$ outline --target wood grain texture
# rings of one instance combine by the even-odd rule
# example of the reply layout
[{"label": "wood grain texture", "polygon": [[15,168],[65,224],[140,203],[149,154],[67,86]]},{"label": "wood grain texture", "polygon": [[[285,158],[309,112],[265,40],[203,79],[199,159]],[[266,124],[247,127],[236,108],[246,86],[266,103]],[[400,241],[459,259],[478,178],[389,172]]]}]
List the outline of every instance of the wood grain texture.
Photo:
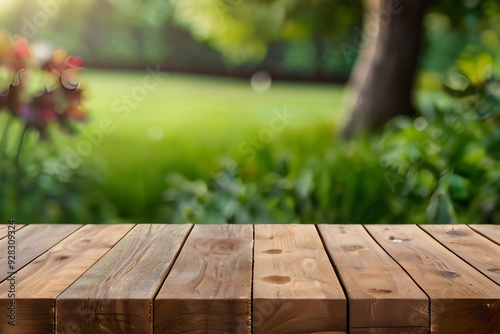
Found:
[{"label": "wood grain texture", "polygon": [[371,237],[361,225],[318,225],[318,229],[337,271],[348,297],[349,303],[349,323],[351,332],[358,327],[363,327],[365,331],[372,327],[421,327],[428,328],[429,320],[429,305],[428,298],[406,273]]},{"label": "wood grain texture", "polygon": [[443,245],[486,276],[500,285],[500,246],[476,232],[472,230],[466,225],[423,225],[420,227]]},{"label": "wood grain texture", "polygon": [[196,225],[193,229],[171,271],[155,299],[154,306],[154,334],[169,333],[250,333],[251,293],[252,283],[253,227],[249,225]]},{"label": "wood grain texture", "polygon": [[[15,270],[17,271],[21,269],[26,265],[72,233],[79,229],[83,225],[29,225],[16,232],[16,249]],[[8,268],[8,259],[7,254],[8,238],[0,239],[0,283],[4,281],[9,275],[7,270]]]},{"label": "wood grain texture", "polygon": [[[87,270],[130,230],[135,225],[86,225],[73,233],[23,268],[16,275],[16,327],[10,326],[4,321],[0,322],[0,333],[19,334],[23,333],[44,334],[54,332],[55,326],[54,312],[55,306],[55,298]],[[9,282],[5,280],[0,286],[0,309],[6,309],[10,301],[8,298]]]},{"label": "wood grain texture", "polygon": [[[0,224],[0,239],[2,239],[6,237],[9,229],[10,224]],[[16,233],[26,225],[22,224],[16,224],[15,227]],[[10,230],[12,231],[12,227]]]},{"label": "wood grain texture", "polygon": [[263,333],[272,334],[328,332],[346,333],[346,300],[340,284],[326,253],[322,243],[314,225],[255,225],[253,301],[253,332],[257,334]]},{"label": "wood grain texture", "polygon": [[381,328],[351,328],[350,334],[425,334],[429,333],[428,328],[424,327],[383,327]]},{"label": "wood grain texture", "polygon": [[409,274],[431,299],[431,333],[455,333],[472,334],[499,333],[500,323],[500,287],[436,241],[417,226],[413,225],[366,225],[365,227],[376,240]]},{"label": "wood grain texture", "polygon": [[500,225],[468,225],[470,228],[481,234],[487,238],[500,245]]},{"label": "wood grain texture", "polygon": [[143,224],[135,227],[103,257],[56,299],[56,328],[58,333],[93,334],[152,333],[153,329],[152,318],[153,312],[152,307],[153,299],[166,276],[192,225],[157,225]]}]

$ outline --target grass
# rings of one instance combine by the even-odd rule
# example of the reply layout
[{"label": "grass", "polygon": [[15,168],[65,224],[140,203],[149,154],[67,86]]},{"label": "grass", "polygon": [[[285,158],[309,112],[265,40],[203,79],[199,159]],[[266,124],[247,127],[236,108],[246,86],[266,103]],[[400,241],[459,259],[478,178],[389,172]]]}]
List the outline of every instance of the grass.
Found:
[{"label": "grass", "polygon": [[167,174],[177,171],[191,178],[210,179],[210,174],[220,169],[220,157],[227,156],[239,161],[247,159],[238,148],[251,136],[258,135],[261,130],[269,127],[274,111],[285,109],[296,117],[281,131],[274,134],[273,140],[265,145],[292,154],[310,150],[326,141],[330,142],[335,122],[343,108],[343,89],[337,86],[288,83],[273,83],[271,89],[263,93],[258,93],[252,89],[249,80],[242,80],[163,74],[160,86],[147,92],[144,99],[122,119],[113,104],[124,94],[128,94],[141,85],[147,73],[86,71],[81,79],[86,91],[91,119],[82,129],[81,133],[69,139],[62,135],[56,135],[55,141],[61,150],[70,147],[77,150],[79,144],[86,139],[85,133],[92,133],[103,119],[110,118],[114,131],[103,135],[102,142],[92,146],[92,153],[84,157],[84,165],[102,173],[101,188],[95,190],[105,194],[116,207],[119,216],[148,218],[146,212],[152,212],[161,204],[165,187],[164,179]]},{"label": "grass", "polygon": [[[131,73],[87,71],[83,77],[91,119],[76,136],[68,137],[56,130],[51,143],[36,143],[36,136],[28,136],[22,158],[25,176],[22,209],[15,216],[22,221],[37,217],[37,222],[105,223],[118,221],[145,222],[226,222],[381,223],[413,223],[462,221],[473,222],[493,221],[497,214],[494,208],[485,213],[481,203],[496,201],[491,195],[498,193],[497,171],[485,173],[485,167],[469,161],[471,149],[485,155],[484,139],[493,140],[490,123],[478,122],[468,123],[466,135],[440,121],[449,110],[450,98],[420,90],[416,103],[435,120],[425,129],[416,129],[412,119],[399,118],[380,135],[359,138],[349,143],[335,142],[334,137],[343,106],[344,88],[328,85],[277,83],[266,93],[256,93],[247,81],[175,75],[164,75],[161,85],[150,91],[121,118],[116,105],[122,97],[137,90],[145,78],[145,73]],[[40,165],[40,159],[46,159],[48,150],[56,146],[59,161],[64,162],[67,150],[80,151],[84,144],[92,152],[83,156],[82,165],[71,178],[60,179]],[[271,131],[276,112],[285,109],[295,117],[285,126]],[[105,119],[113,129],[91,144],[89,138],[95,135]],[[226,173],[228,160],[236,161],[237,173]],[[0,187],[3,194],[15,193],[15,183],[10,181],[10,187]],[[226,186],[211,187],[216,177],[226,178]],[[16,136],[11,136],[9,152],[15,152]],[[8,209],[14,201],[7,197],[1,204]],[[485,161],[492,165],[497,159],[492,152]],[[440,141],[434,134],[444,132],[448,140]],[[420,153],[417,166],[409,152]],[[449,201],[444,201],[440,193],[449,191]],[[262,133],[273,137],[264,143]],[[453,178],[446,189],[446,175]],[[443,105],[441,109],[431,107],[434,103]],[[5,112],[0,118],[0,124],[7,118]],[[429,142],[439,149],[429,150]],[[260,146],[250,147],[252,139]],[[171,174],[180,173],[184,178]]]}]

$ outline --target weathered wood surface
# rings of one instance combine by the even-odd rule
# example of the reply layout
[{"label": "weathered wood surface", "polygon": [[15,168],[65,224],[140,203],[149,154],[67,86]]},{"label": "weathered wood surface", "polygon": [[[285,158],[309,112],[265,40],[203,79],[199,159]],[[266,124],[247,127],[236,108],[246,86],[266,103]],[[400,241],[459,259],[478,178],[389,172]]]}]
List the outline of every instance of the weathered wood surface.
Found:
[{"label": "weathered wood surface", "polygon": [[469,227],[496,243],[500,245],[500,225],[469,225]]},{"label": "weathered wood surface", "polygon": [[[10,228],[8,227],[13,225],[5,224],[0,224],[0,239],[2,239],[6,237],[8,233],[9,229],[11,231],[13,231],[11,226]],[[14,224],[16,233],[26,225],[22,224]]]},{"label": "weathered wood surface", "polygon": [[241,333],[250,333],[251,327],[252,252],[253,248],[253,229],[251,225],[197,225],[193,229],[171,271],[155,299],[154,310],[154,333],[228,333],[232,332]]},{"label": "weathered wood surface", "polygon": [[346,332],[346,300],[341,286],[333,269],[314,225],[255,225],[253,309],[253,333],[283,333]]},{"label": "weathered wood surface", "polygon": [[[80,228],[83,225],[29,225],[16,232],[16,239],[15,271],[19,270],[63,239]],[[0,240],[0,283],[4,281],[9,275],[8,257],[7,254],[8,238],[4,238]]]},{"label": "weathered wood surface", "polygon": [[389,226],[377,225],[366,225],[367,230],[374,238],[406,271],[425,292],[429,296],[431,304],[431,333],[449,333],[478,334],[498,332],[500,327],[500,287],[454,254],[439,243],[417,226],[413,225],[393,225]]},{"label": "weathered wood surface", "polygon": [[469,264],[500,285],[500,259],[498,255],[500,252],[500,245],[496,244],[490,240],[475,232],[465,225],[454,226],[446,225],[422,225],[421,228]]},{"label": "weathered wood surface", "polygon": [[153,333],[153,300],[191,228],[191,225],[137,225],[134,229],[83,275],[59,296],[56,300],[56,325],[60,333],[107,333],[111,334],[128,333]]},{"label": "weathered wood surface", "polygon": [[[404,271],[370,236],[361,225],[317,225],[321,236],[336,268],[348,297],[349,303],[349,321],[351,333],[356,332],[355,328],[362,328],[367,332],[368,328],[387,327],[403,327],[414,330],[422,330],[427,331],[429,322],[428,315],[428,298],[414,282]],[[418,322],[413,321],[418,318]]]},{"label": "weathered wood surface", "polygon": [[378,328],[351,328],[349,334],[425,334],[429,333],[428,329],[420,327],[380,327]]},{"label": "weathered wood surface", "polygon": [[[500,334],[500,287],[496,270],[500,256],[497,226],[475,225],[418,226],[413,225],[211,225],[139,225],[27,225],[16,232],[16,274],[0,286],[0,333],[63,333],[82,334],[117,333],[351,333],[355,334],[454,333]],[[7,238],[0,240],[0,277],[8,277]],[[11,302],[16,304],[16,328],[7,324]],[[8,297],[13,287],[16,299]]]},{"label": "weathered wood surface", "polygon": [[[0,333],[23,333],[42,334],[54,332],[54,318],[55,298],[61,293],[88,269],[112,247],[131,229],[134,225],[86,225],[69,236],[23,268],[16,275],[16,308],[18,309],[15,327],[9,326],[4,322],[0,322]],[[10,302],[8,295],[10,285],[9,281],[4,281],[0,286],[0,309],[6,309]]]}]

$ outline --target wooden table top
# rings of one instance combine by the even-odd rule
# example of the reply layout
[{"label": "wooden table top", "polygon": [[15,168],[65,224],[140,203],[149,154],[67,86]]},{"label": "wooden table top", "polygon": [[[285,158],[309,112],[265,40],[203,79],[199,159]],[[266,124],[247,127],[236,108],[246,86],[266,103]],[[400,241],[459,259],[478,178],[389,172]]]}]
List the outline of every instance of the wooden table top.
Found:
[{"label": "wooden table top", "polygon": [[388,333],[444,333],[491,334],[500,333],[500,225],[215,225],[123,224],[119,225],[17,225],[15,234],[5,225],[0,225],[0,333],[111,333],[338,333],[369,334]]}]

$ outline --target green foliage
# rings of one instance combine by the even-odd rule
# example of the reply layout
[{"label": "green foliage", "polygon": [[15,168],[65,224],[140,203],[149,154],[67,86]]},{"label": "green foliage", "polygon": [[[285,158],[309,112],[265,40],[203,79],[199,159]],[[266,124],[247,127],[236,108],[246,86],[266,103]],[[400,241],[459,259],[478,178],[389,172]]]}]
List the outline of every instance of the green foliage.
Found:
[{"label": "green foliage", "polygon": [[[374,221],[384,221],[393,217],[384,216],[389,207],[388,200],[377,192],[388,192],[388,187],[383,176],[384,170],[370,151],[370,146],[367,141],[357,143],[346,151],[327,145],[320,145],[313,150],[304,150],[300,154],[280,154],[270,146],[259,153],[255,161],[248,165],[231,160],[226,160],[222,167],[211,179],[191,181],[178,174],[168,175],[166,179],[165,204],[164,215],[174,222],[217,223],[343,223]],[[326,129],[316,128],[309,131],[317,131],[327,138]]]},{"label": "green foliage", "polygon": [[[484,80],[474,85],[463,72],[449,73],[444,80],[445,93],[423,94],[421,115],[414,119],[403,117],[395,119],[379,134],[345,143],[334,140],[335,131],[330,124],[332,90],[335,102],[340,99],[339,91],[331,87],[275,84],[272,90],[258,98],[246,83],[169,76],[162,88],[152,92],[137,111],[132,110],[128,120],[115,120],[116,128],[78,168],[58,171],[56,167],[65,158],[47,143],[39,143],[33,134],[27,137],[23,168],[24,197],[20,219],[41,222],[107,222],[117,219],[132,221],[219,223],[494,223],[499,222],[500,167],[498,114],[500,85],[491,75],[481,76],[485,55],[464,53],[457,68],[477,68],[471,76]],[[110,114],[109,107],[115,98],[141,80],[141,74],[115,74],[92,72],[85,76],[90,96],[89,105],[95,116],[89,127]],[[274,100],[290,105],[300,120],[288,127],[251,159],[237,151],[238,144],[268,125]],[[153,120],[164,125],[165,137],[157,142],[146,137]],[[80,135],[68,141],[65,137],[54,136],[59,148],[75,145],[85,137]],[[13,124],[9,136],[18,137],[22,124]],[[166,97],[171,108],[162,111],[157,108]],[[7,197],[6,207],[12,207],[13,198]],[[240,105],[242,110],[235,110],[233,105]],[[230,101],[220,97],[229,95]]]},{"label": "green foliage", "polygon": [[247,73],[261,67],[281,73],[314,75],[319,70],[328,75],[346,75],[353,63],[347,62],[338,46],[340,42],[347,40],[352,41],[352,25],[361,26],[362,1],[317,0],[306,2],[283,0],[261,1],[226,0],[196,0],[188,1],[166,0],[133,0],[69,1],[63,4],[46,5],[36,0],[15,1],[9,0],[12,4],[4,11],[0,12],[0,18],[3,27],[14,33],[24,35],[43,46],[48,43],[60,46],[83,57],[89,65],[138,68],[154,63],[176,71],[188,70],[193,71],[216,71],[224,74],[228,66],[235,72]]},{"label": "green foliage", "polygon": [[[27,213],[41,218],[40,207],[47,203],[48,217],[57,219],[59,211],[67,209],[74,214],[71,201],[79,197],[76,192],[70,191],[66,194],[61,194],[66,188],[72,188],[73,184],[59,185],[51,174],[46,172],[42,167],[43,159],[51,154],[40,156],[39,150],[26,157],[22,149],[26,142],[41,139],[48,139],[49,127],[55,124],[66,133],[74,133],[75,123],[86,121],[87,115],[83,106],[82,90],[79,86],[79,72],[83,65],[80,57],[70,56],[62,49],[57,50],[45,61],[38,59],[34,56],[27,40],[19,36],[12,36],[0,29],[0,115],[4,125],[0,137],[0,213],[21,218],[28,218]],[[75,182],[79,184],[79,178],[75,177]],[[52,203],[58,203],[56,208]]]},{"label": "green foliage", "polygon": [[[98,170],[86,168],[71,169],[66,167],[62,168],[56,158],[58,154],[52,143],[47,141],[41,142],[36,134],[32,132],[25,135],[24,148],[20,155],[20,166],[15,166],[12,162],[12,158],[8,155],[17,145],[6,145],[11,149],[5,150],[0,158],[0,215],[1,219],[14,218],[20,222],[33,224],[38,223],[59,223],[110,222],[118,214],[106,196],[96,190],[96,186],[103,180]],[[16,119],[11,125],[7,135],[17,140],[21,134],[23,124]],[[5,122],[5,115],[1,115],[0,123]],[[8,144],[16,144],[12,141]],[[20,179],[16,180],[18,174]]]},{"label": "green foliage", "polygon": [[[272,89],[264,93],[256,93],[248,81],[171,74],[164,76],[162,82],[156,89],[149,91],[145,99],[129,110],[125,118],[113,108],[114,102],[143,82],[146,72],[109,72],[86,70],[82,72],[82,83],[85,87],[86,108],[92,112],[88,122],[76,135],[69,137],[50,128],[51,142],[40,142],[36,133],[28,133],[21,154],[25,178],[19,221],[33,219],[42,223],[78,223],[82,221],[102,223],[120,219],[136,222],[141,221],[169,222],[170,218],[160,212],[167,184],[163,181],[167,174],[178,171],[190,179],[209,179],[211,173],[217,172],[217,158],[224,155],[231,155],[243,165],[246,160],[238,151],[238,145],[263,127],[268,127],[274,110],[286,106],[297,116],[297,120],[278,134],[269,147],[273,155],[287,147],[290,155],[299,155],[319,142],[329,144],[332,133],[331,126],[323,126],[316,135],[317,124],[329,124],[342,108],[341,99],[344,90],[340,86],[273,83]],[[91,147],[91,152],[80,155],[82,162],[75,169],[67,163],[66,152],[70,149],[75,152],[104,119],[111,119],[114,129]],[[22,123],[10,125],[9,137],[9,151],[15,153]],[[0,194],[6,205],[0,209],[1,215],[13,216],[13,193],[10,187],[9,193]],[[7,120],[7,112],[0,116],[0,125],[3,130]],[[271,168],[269,164],[258,168]],[[3,170],[10,175],[12,171]]]},{"label": "green foliage", "polygon": [[433,107],[423,110],[423,115],[413,120],[402,118],[394,120],[395,129],[384,135],[381,145],[384,147],[383,162],[398,179],[397,191],[403,193],[414,202],[429,201],[427,212],[429,222],[438,223],[453,223],[458,221],[470,223],[490,223],[499,221],[500,203],[500,166],[498,146],[500,142],[500,123],[499,118],[500,98],[499,81],[491,77],[491,71],[484,70],[491,67],[491,57],[485,54],[480,54],[474,57],[467,55],[457,61],[457,67],[464,76],[459,76],[461,84],[450,84],[447,89],[450,94]]},{"label": "green foliage", "polygon": [[[147,98],[128,110],[129,116],[122,120],[112,113],[114,102],[142,82],[142,75],[94,73],[88,78],[94,122],[109,116],[116,131],[106,136],[76,168],[62,166],[66,144],[74,149],[86,136],[56,138],[56,148],[38,140],[58,114],[59,124],[70,130],[68,119],[83,120],[82,111],[64,107],[80,99],[59,87],[54,93],[51,85],[44,93],[49,99],[33,99],[52,73],[61,73],[80,63],[59,52],[43,76],[30,75],[33,85],[17,85],[21,76],[17,65],[1,63],[0,74],[0,107],[24,118],[11,121],[8,112],[0,113],[1,134],[0,143],[0,212],[30,222],[104,222],[112,218],[169,222],[230,223],[426,223],[482,223],[499,222],[500,167],[498,114],[500,85],[492,76],[500,70],[499,53],[500,7],[497,0],[440,1],[434,2],[425,19],[427,45],[421,68],[434,71],[423,76],[437,92],[421,94],[421,114],[415,119],[401,117],[393,120],[380,134],[348,143],[336,142],[331,124],[336,112],[342,109],[336,87],[275,84],[266,94],[255,95],[247,83],[197,78],[169,78],[161,88],[148,92]],[[250,71],[259,66],[292,73],[337,73],[350,68],[338,45],[357,39],[355,27],[361,27],[362,2],[315,0],[308,2],[281,0],[210,0],[78,1],[60,5],[42,27],[35,24],[34,14],[50,15],[39,2],[12,2],[7,12],[0,13],[3,23],[15,32],[29,31],[38,41],[51,41],[101,65],[143,65],[147,63],[167,64],[178,69],[224,67],[223,61]],[[256,137],[277,105],[293,108],[300,120],[258,151],[251,161],[236,151],[247,135]],[[0,56],[31,58],[24,40],[5,37],[0,35]],[[24,138],[24,150],[15,158],[19,140]],[[23,127],[27,121],[33,132],[24,135]],[[70,103],[53,104],[66,98]],[[32,107],[26,115],[26,101]],[[457,70],[446,71],[453,64]]]},{"label": "green foliage", "polygon": [[[491,76],[492,57],[484,53],[475,54],[465,53],[457,61],[457,72],[449,74],[444,82],[445,91],[434,97],[426,97],[432,102],[423,106],[421,115],[414,119],[407,117],[396,117],[380,134],[366,138],[358,138],[352,142],[331,144],[325,137],[308,150],[295,149],[288,155],[271,146],[259,153],[255,162],[248,166],[239,161],[226,162],[212,178],[192,181],[178,174],[168,175],[163,214],[174,222],[215,223],[231,222],[236,223],[498,223],[500,219],[500,156],[498,148],[500,144],[500,82]],[[320,127],[308,130],[327,136]]]}]

